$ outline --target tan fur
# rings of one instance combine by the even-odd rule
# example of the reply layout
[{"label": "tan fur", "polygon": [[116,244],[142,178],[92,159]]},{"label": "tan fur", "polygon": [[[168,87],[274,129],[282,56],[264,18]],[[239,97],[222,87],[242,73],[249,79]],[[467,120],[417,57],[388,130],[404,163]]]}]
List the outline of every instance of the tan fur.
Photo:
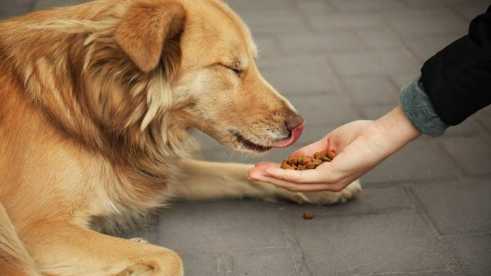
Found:
[{"label": "tan fur", "polygon": [[[283,198],[298,202],[331,203],[350,199],[361,187],[356,183],[341,193],[296,194],[267,184],[249,182],[246,177],[250,165],[210,163],[188,159],[195,144],[188,134],[193,127],[208,134],[223,144],[240,151],[252,152],[259,149],[268,149],[274,141],[288,136],[284,121],[297,114],[292,106],[262,78],[255,63],[257,51],[246,25],[225,4],[217,0],[101,0],[77,6],[33,13],[0,23],[0,156],[0,275],[183,275],[182,262],[177,254],[165,248],[104,235],[88,228],[95,217],[106,221],[112,217],[140,217],[149,210],[167,204],[172,198],[203,199],[233,197]],[[238,134],[260,148],[248,146],[238,138]]]}]

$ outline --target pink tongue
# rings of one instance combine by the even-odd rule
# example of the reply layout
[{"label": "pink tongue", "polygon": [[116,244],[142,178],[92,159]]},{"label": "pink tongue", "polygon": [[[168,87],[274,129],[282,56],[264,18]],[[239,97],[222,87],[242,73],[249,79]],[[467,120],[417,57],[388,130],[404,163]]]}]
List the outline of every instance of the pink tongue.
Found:
[{"label": "pink tongue", "polygon": [[295,143],[300,137],[302,133],[304,128],[304,124],[301,124],[301,125],[292,130],[292,132],[291,136],[287,139],[276,142],[271,146],[274,148],[284,148],[289,146]]}]

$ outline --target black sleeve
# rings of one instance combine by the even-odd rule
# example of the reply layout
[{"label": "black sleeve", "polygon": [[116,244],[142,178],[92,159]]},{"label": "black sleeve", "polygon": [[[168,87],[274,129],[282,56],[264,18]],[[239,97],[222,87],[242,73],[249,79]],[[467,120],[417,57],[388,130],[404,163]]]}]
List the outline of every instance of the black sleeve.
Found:
[{"label": "black sleeve", "polygon": [[491,103],[491,5],[486,12],[473,20],[470,25],[468,34],[451,44],[431,58],[425,63],[422,69],[421,81],[425,91],[429,97],[436,112],[440,116],[441,120],[449,125],[456,125],[460,123],[475,112]]}]

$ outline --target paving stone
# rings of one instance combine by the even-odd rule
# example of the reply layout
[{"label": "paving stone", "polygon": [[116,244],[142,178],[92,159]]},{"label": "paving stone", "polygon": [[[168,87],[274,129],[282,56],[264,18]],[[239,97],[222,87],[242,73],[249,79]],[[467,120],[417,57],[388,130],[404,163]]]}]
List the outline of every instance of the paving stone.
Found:
[{"label": "paving stone", "polygon": [[327,52],[340,52],[359,51],[367,48],[366,47],[359,37],[355,34],[351,32],[345,31],[338,32],[338,31],[322,33],[288,34],[281,35],[280,40],[287,54],[294,55],[303,52],[307,52],[313,54]]},{"label": "paving stone", "polygon": [[391,82],[389,78],[381,76],[371,76],[367,77],[345,77],[341,79],[346,88],[346,92],[351,98],[356,105],[361,106],[381,104],[390,104],[395,105],[399,102],[398,91],[397,87]]},{"label": "paving stone", "polygon": [[412,52],[415,53],[418,58],[423,62],[430,58],[450,44],[461,37],[463,36],[460,32],[455,34],[440,34],[424,37],[412,39],[406,39],[405,43]]},{"label": "paving stone", "polygon": [[415,184],[412,188],[417,196],[423,204],[425,209],[433,222],[435,223],[440,233],[444,235],[451,234],[476,233],[491,233],[491,202],[489,198],[491,195],[491,180],[472,180],[466,179],[459,181],[443,181],[439,182]]},{"label": "paving stone", "polygon": [[367,44],[370,49],[397,49],[406,48],[398,34],[389,28],[384,27],[379,29],[373,30],[368,30],[356,31],[357,35],[361,38],[364,43]]},{"label": "paving stone", "polygon": [[409,38],[418,37],[442,33],[457,33],[462,35],[465,34],[468,28],[468,22],[449,9],[441,8],[443,9],[427,10],[422,10],[391,12],[385,13],[385,18],[396,31],[404,37]]},{"label": "paving stone", "polygon": [[400,151],[390,157],[377,167],[366,175],[365,182],[386,182],[397,181],[420,180],[443,179],[455,178],[460,172],[446,152],[443,151],[434,138],[422,137],[405,147]]},{"label": "paving stone", "polygon": [[309,31],[308,25],[300,14],[287,9],[278,9],[274,10],[255,10],[254,12],[246,13],[238,11],[239,13],[244,20],[249,26],[253,34],[268,33],[274,33],[278,34],[287,33],[304,33]]},{"label": "paving stone", "polygon": [[443,8],[457,5],[461,3],[467,2],[467,3],[475,1],[473,0],[429,0],[431,1],[425,0],[404,0],[410,9],[421,9],[425,10],[435,8],[439,9]]},{"label": "paving stone", "polygon": [[364,189],[357,199],[344,204],[329,206],[289,205],[285,211],[287,214],[286,219],[300,220],[304,212],[310,212],[315,215],[315,219],[324,220],[335,220],[339,216],[361,216],[373,214],[377,214],[390,213],[395,211],[408,210],[415,210],[415,205],[408,196],[402,186],[378,187],[371,187],[370,183],[365,184],[362,177],[361,182]]},{"label": "paving stone", "polygon": [[467,137],[463,138],[459,137],[454,138],[449,138],[442,141],[445,148],[453,157],[459,165],[467,174],[474,175],[491,174],[491,144],[482,137]]},{"label": "paving stone", "polygon": [[256,45],[258,49],[258,57],[261,63],[264,59],[276,59],[282,56],[283,56],[283,52],[279,49],[280,47],[280,43],[278,39],[275,35],[271,35],[267,34],[269,35],[258,35],[254,36],[254,38]]},{"label": "paving stone", "polygon": [[0,5],[0,19],[5,19],[11,17],[20,15],[29,12],[33,7],[35,3],[35,0],[22,0],[18,1],[14,0],[4,0]]},{"label": "paving stone", "polygon": [[303,270],[300,263],[303,260],[296,259],[290,251],[282,249],[263,249],[261,250],[253,250],[246,252],[241,252],[234,255],[234,275],[261,276],[275,276],[279,275],[290,276],[305,276],[309,275],[307,271]]},{"label": "paving stone", "polygon": [[491,275],[491,264],[490,260],[491,252],[491,235],[487,235],[479,236],[460,236],[453,238],[449,239],[451,243],[455,249],[457,254],[464,265],[464,267],[468,275],[475,276]]},{"label": "paving stone", "polygon": [[410,73],[415,74],[419,71],[421,64],[411,53],[404,49],[400,49],[396,50],[377,50],[367,51],[363,53],[337,53],[334,55],[329,55],[329,59],[335,71],[342,75],[350,76],[357,75],[365,75],[396,74]]},{"label": "paving stone", "polygon": [[339,90],[339,81],[335,73],[328,63],[324,56],[319,55],[317,56],[293,56],[285,58],[277,59],[272,63],[260,65],[261,71],[266,79],[282,94],[290,96],[295,95],[316,95],[326,93],[334,93]]},{"label": "paving stone", "polygon": [[477,114],[473,115],[473,117],[477,120],[489,131],[491,131],[491,107],[487,107],[479,111]]},{"label": "paving stone", "polygon": [[474,1],[471,3],[464,3],[460,5],[453,7],[453,11],[454,9],[456,13],[463,14],[464,18],[470,21],[479,15],[485,12],[486,10],[489,6],[489,1],[485,0],[482,1]]},{"label": "paving stone", "polygon": [[[163,245],[181,252],[189,252],[193,250],[205,250],[212,253],[233,252],[247,250],[251,248],[286,248],[288,244],[287,238],[282,234],[285,224],[281,218],[278,205],[259,202],[241,201],[233,201],[233,203],[219,202],[185,203],[178,203],[167,209],[161,211],[159,229],[159,244]],[[226,208],[227,204],[234,208]]]},{"label": "paving stone", "polygon": [[444,137],[453,136],[476,136],[480,134],[482,130],[482,128],[479,124],[477,120],[473,118],[468,118],[467,120],[460,124],[459,125],[448,128],[444,135],[446,136]]},{"label": "paving stone", "polygon": [[[413,209],[413,204],[405,196],[405,192],[396,186],[386,188],[368,188],[358,200],[342,205],[326,207],[318,206],[302,206],[291,204],[274,204],[251,201],[224,201],[216,203],[179,203],[162,212],[160,219],[159,238],[158,244],[174,249],[183,257],[187,275],[306,275],[302,269],[301,261],[290,247],[294,245],[287,241],[290,234],[286,233],[285,221],[304,223],[302,215],[306,210],[314,212],[317,220],[336,222],[339,215],[347,216],[378,213]],[[244,241],[231,243],[229,248],[222,243],[231,237]],[[240,235],[249,235],[250,238],[259,239],[252,242]],[[276,217],[280,216],[282,220],[271,220],[271,214]],[[264,231],[265,225],[270,230]],[[242,221],[236,223],[238,217]]]},{"label": "paving stone", "polygon": [[331,13],[335,11],[335,8],[328,2],[324,0],[307,0],[309,1],[301,0],[296,0],[295,3],[296,7],[299,9],[302,14],[306,16],[319,15],[324,16]]},{"label": "paving stone", "polygon": [[239,12],[250,13],[258,13],[266,11],[275,11],[280,9],[285,10],[290,9],[294,7],[294,0],[270,0],[266,1],[260,0],[250,0],[246,1],[238,0],[226,0],[225,2],[229,4],[233,9]]},{"label": "paving stone", "polygon": [[390,273],[383,273],[377,274],[379,273],[373,274],[371,273],[366,275],[375,276],[454,276],[461,275],[450,271],[417,271],[419,272],[414,272],[402,273],[398,272]]},{"label": "paving stone", "polygon": [[87,0],[37,0],[35,6],[33,7],[37,10],[45,9],[49,8],[54,7],[66,6],[79,4],[85,2],[89,1]]},{"label": "paving stone", "polygon": [[233,276],[233,260],[231,256],[227,254],[213,253],[204,251],[196,250],[191,250],[182,252],[178,251],[177,252],[181,257],[183,259],[185,275],[190,276],[199,276],[203,275],[216,276]]},{"label": "paving stone", "polygon": [[368,1],[364,0],[328,0],[337,10],[342,11],[370,12],[378,11],[397,10],[403,10],[407,7],[404,2],[400,0],[372,0]]},{"label": "paving stone", "polygon": [[337,12],[326,16],[318,16],[314,15],[309,17],[308,19],[312,27],[317,31],[340,30],[361,30],[378,29],[386,25],[380,14],[374,13],[352,12]]},{"label": "paving stone", "polygon": [[[406,87],[412,82],[420,77],[420,74],[418,69],[418,72],[402,74],[390,74],[391,79],[392,79],[399,89],[399,91]],[[420,67],[420,69],[422,65],[421,63]]]},{"label": "paving stone", "polygon": [[340,125],[357,119],[360,117],[355,109],[350,103],[346,96],[326,94],[328,95],[306,96],[301,97],[297,96],[293,96],[289,97],[290,101],[304,118],[306,123],[318,125],[324,124],[331,125]]},{"label": "paving stone", "polygon": [[305,253],[305,258],[308,265],[316,275],[355,275],[371,273],[382,273],[395,271],[402,273],[424,271],[445,271],[452,262],[451,258],[445,250],[445,246],[428,228],[424,221],[413,211],[409,210],[384,214],[357,216],[347,216],[325,219],[315,219],[307,222],[292,219],[293,231]]},{"label": "paving stone", "polygon": [[[274,204],[252,201],[226,201],[210,203],[195,203],[188,202],[175,204],[170,209],[162,210],[160,218],[160,238],[159,243],[175,249],[179,252],[187,254],[190,249],[203,250],[196,247],[195,243],[186,240],[189,232],[199,232],[195,239],[212,239],[215,246],[221,237],[207,234],[211,231],[230,230],[240,227],[252,220],[256,220],[260,223],[264,223],[263,219],[267,217],[271,221],[270,215],[274,212],[274,216],[282,216],[286,221],[291,218],[301,220],[301,215],[304,210],[314,211],[317,219],[327,219],[331,216],[368,214],[413,208],[412,203],[405,197],[405,193],[398,187],[389,187],[387,188],[368,188],[361,198],[348,204],[328,207],[316,206],[302,206],[291,204],[286,205],[280,204]],[[226,250],[227,253],[231,249],[235,250],[248,249],[255,248],[253,243],[248,247],[235,246]],[[283,224],[276,219],[266,224],[276,225],[279,232]],[[248,224],[246,228],[240,228],[240,232],[258,226]],[[273,245],[281,247],[281,239],[275,239]],[[234,222],[238,214],[244,222]],[[256,212],[260,210],[265,215],[257,216]],[[271,242],[267,241],[265,248],[269,248]],[[184,237],[180,230],[187,232]],[[223,208],[227,205],[234,208]],[[178,222],[182,226],[175,227]],[[253,242],[257,245],[263,242]],[[194,223],[195,227],[189,227]]]}]

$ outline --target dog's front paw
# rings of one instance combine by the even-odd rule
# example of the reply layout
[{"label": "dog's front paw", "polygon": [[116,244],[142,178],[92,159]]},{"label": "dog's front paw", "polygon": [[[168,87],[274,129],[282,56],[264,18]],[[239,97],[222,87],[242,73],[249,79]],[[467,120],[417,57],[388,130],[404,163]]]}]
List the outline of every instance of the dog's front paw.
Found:
[{"label": "dog's front paw", "polygon": [[362,190],[362,188],[359,179],[349,185],[343,190],[339,192],[327,192],[329,191],[321,192],[310,192],[306,193],[294,192],[290,192],[286,195],[286,199],[294,202],[300,204],[308,204],[327,205],[340,203],[344,203],[356,197]]},{"label": "dog's front paw", "polygon": [[140,258],[135,258],[133,264],[128,266],[122,271],[116,274],[116,276],[183,276],[184,272],[182,263],[182,259],[174,252],[169,250],[165,250],[159,254],[143,256]]}]

